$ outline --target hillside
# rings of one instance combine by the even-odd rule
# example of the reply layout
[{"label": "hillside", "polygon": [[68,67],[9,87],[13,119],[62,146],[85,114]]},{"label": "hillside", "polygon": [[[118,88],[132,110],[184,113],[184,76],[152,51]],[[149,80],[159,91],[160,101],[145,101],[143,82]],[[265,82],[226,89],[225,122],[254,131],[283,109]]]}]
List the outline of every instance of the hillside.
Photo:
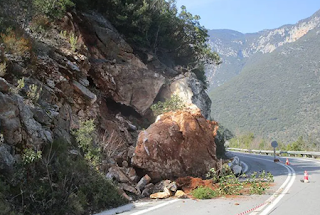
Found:
[{"label": "hillside", "polygon": [[[206,43],[207,31],[198,21],[198,17],[191,14],[184,8],[179,14],[173,2],[144,0],[133,1],[73,0],[0,0],[0,215],[35,214],[93,214],[109,208],[113,208],[163,190],[159,175],[153,171],[154,175],[148,177],[144,163],[151,163],[166,170],[168,175],[160,175],[174,181],[177,177],[205,175],[211,168],[216,168],[217,162],[216,152],[223,154],[223,139],[215,140],[217,133],[217,122],[209,122],[211,101],[205,90],[204,61],[218,62],[219,58],[217,54],[212,52]],[[153,107],[169,115],[179,110],[180,115],[176,121],[198,126],[177,126],[177,123],[169,119],[164,122],[166,126],[149,133],[167,139],[154,142],[148,136],[142,139],[142,147],[137,147],[138,136],[145,133],[158,114]],[[132,162],[137,150],[146,157],[136,163]],[[165,146],[161,146],[159,142],[171,145],[169,157]],[[184,149],[183,144],[188,145],[188,151],[178,152]],[[157,159],[159,155],[165,155],[163,160]],[[177,163],[180,173],[176,169],[171,173]],[[207,136],[201,135],[200,128]],[[202,164],[206,167],[199,171]],[[181,127],[186,128],[184,133]]]},{"label": "hillside", "polygon": [[[318,23],[313,29],[308,31],[304,36],[294,42],[286,43],[269,53],[260,54],[256,54],[249,58],[247,64],[242,67],[240,75],[211,92],[210,96],[213,102],[212,111],[212,116],[227,127],[237,133],[246,132],[254,132],[254,134],[287,142],[296,140],[300,136],[313,143],[320,143],[320,135],[318,131],[320,128],[318,121],[320,114],[320,86],[319,82],[320,74],[320,61],[319,63],[320,52],[318,48],[320,45],[319,37],[320,29]],[[300,22],[300,26],[304,23],[319,20],[318,15],[316,14],[309,19]],[[251,53],[260,52],[264,49],[256,50]],[[284,28],[293,28],[293,26],[285,26]]]},{"label": "hillside", "polygon": [[216,68],[215,69],[207,70],[206,73],[210,82],[210,87],[213,88],[220,86],[239,74],[246,65],[249,64],[252,58],[259,58],[264,55],[273,52],[284,45],[287,44],[293,43],[313,29],[318,28],[320,21],[320,10],[310,17],[300,21],[294,25],[285,25],[276,29],[264,30],[256,33],[244,34],[236,31],[228,30],[209,30],[210,40],[210,44],[213,49],[218,52],[223,62],[223,63]]}]

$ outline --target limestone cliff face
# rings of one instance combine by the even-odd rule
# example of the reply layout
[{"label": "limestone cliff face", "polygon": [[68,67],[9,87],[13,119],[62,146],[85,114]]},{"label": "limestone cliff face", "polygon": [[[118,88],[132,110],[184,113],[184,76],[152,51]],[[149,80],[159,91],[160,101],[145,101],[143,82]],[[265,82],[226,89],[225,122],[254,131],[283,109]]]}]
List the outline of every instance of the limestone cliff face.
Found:
[{"label": "limestone cliff face", "polygon": [[249,62],[253,58],[259,58],[260,55],[271,53],[283,45],[295,42],[312,30],[320,28],[320,10],[311,17],[300,21],[294,25],[285,25],[276,29],[264,30],[256,33],[244,34],[230,30],[213,30],[209,31],[211,38],[210,44],[214,50],[218,52],[223,62],[218,68],[211,69],[206,72],[214,88],[222,84],[239,74],[244,65]]},{"label": "limestone cliff face", "polygon": [[164,86],[160,93],[160,96],[165,99],[169,98],[173,94],[178,95],[184,102],[186,106],[195,105],[201,110],[201,112],[206,119],[210,119],[211,109],[211,100],[207,94],[204,87],[202,82],[197,79],[194,73],[189,72],[180,75],[172,79],[171,83],[166,86]]}]

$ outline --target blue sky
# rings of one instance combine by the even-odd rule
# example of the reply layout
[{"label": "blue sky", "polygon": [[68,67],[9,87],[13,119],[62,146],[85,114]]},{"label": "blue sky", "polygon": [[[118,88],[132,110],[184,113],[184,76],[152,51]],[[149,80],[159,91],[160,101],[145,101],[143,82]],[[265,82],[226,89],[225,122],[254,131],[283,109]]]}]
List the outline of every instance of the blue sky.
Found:
[{"label": "blue sky", "polygon": [[201,18],[200,23],[208,29],[230,29],[239,31],[243,33],[251,33],[260,31],[266,29],[271,29],[279,27],[286,24],[295,24],[300,20],[309,17],[315,12],[320,9],[320,0],[177,0],[177,5],[179,9],[182,4],[186,6],[188,11],[195,15],[200,15]]}]

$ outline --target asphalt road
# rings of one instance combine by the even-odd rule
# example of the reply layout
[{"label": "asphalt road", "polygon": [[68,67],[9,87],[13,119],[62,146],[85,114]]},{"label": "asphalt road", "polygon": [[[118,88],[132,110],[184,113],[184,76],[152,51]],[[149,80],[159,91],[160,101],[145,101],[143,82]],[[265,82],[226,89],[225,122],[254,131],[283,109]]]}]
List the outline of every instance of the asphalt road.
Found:
[{"label": "asphalt road", "polygon": [[[158,200],[143,200],[128,206],[132,210],[120,214],[122,215],[185,215],[205,215],[209,214],[220,215],[241,215],[245,214],[258,215],[256,214],[265,215],[269,214],[276,215],[282,215],[286,214],[295,215],[311,215],[320,214],[320,162],[316,160],[296,158],[289,158],[290,164],[289,166],[284,165],[286,158],[280,158],[280,163],[273,163],[273,157],[269,156],[256,155],[239,153],[232,152],[233,155],[239,156],[240,160],[244,162],[248,165],[248,173],[256,171],[258,172],[263,170],[271,172],[274,176],[274,185],[263,195],[241,196],[229,198],[225,197],[207,200],[176,199]],[[305,169],[309,174],[309,183],[302,183]],[[101,215],[110,215],[115,213],[109,211],[98,214]]]}]

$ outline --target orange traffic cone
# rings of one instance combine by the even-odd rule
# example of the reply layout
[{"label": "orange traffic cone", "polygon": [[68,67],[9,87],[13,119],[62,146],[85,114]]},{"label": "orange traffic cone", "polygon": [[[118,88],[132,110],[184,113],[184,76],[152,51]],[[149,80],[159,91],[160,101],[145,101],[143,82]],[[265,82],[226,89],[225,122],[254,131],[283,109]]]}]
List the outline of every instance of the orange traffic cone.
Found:
[{"label": "orange traffic cone", "polygon": [[286,165],[290,165],[288,158],[286,158]]},{"label": "orange traffic cone", "polygon": [[308,183],[309,182],[308,178],[308,174],[306,170],[304,173],[304,183]]}]

